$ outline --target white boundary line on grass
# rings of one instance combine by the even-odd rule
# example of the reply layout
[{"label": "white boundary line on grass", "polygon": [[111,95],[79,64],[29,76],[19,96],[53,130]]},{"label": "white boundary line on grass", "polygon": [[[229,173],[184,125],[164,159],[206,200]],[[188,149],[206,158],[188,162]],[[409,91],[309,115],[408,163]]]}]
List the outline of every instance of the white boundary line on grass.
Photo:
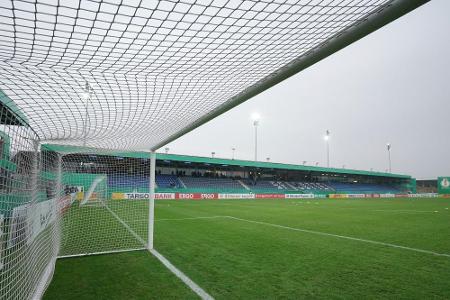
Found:
[{"label": "white boundary line on grass", "polygon": [[373,210],[371,211],[382,212],[386,212],[403,213],[435,213],[439,211],[428,211],[412,210]]},{"label": "white boundary line on grass", "polygon": [[[160,221],[171,221],[186,220],[205,219],[224,218],[228,217],[226,216],[207,216],[203,217],[195,217],[177,218],[173,218],[159,219],[155,219],[155,222]],[[133,220],[129,220],[125,222],[127,223],[140,222],[146,222],[149,220],[147,219],[137,219]]]},{"label": "white boundary line on grass", "polygon": [[209,216],[191,217],[181,218],[177,218],[169,219],[171,218],[163,219],[156,219],[155,222],[158,221],[170,221],[187,220],[205,219],[223,218],[226,218],[230,216],[223,216],[217,215],[219,216]]},{"label": "white boundary line on grass", "polygon": [[181,280],[194,292],[202,299],[205,300],[214,300],[214,298],[206,292],[199,286],[181,271],[177,268],[168,260],[156,250],[154,249],[149,249],[150,253],[156,257],[159,261],[175,275]]},{"label": "white boundary line on grass", "polygon": [[106,209],[116,218],[118,222],[122,224],[139,242],[145,247],[147,243],[135,232],[131,229],[131,227],[127,224],[113,211],[106,205],[105,204]]},{"label": "white boundary line on grass", "polygon": [[110,254],[121,253],[125,252],[140,251],[148,249],[146,248],[135,248],[131,249],[126,249],[114,250],[95,252],[78,254],[68,255],[57,256],[58,259],[63,258],[73,258],[87,256],[99,255]]},{"label": "white boundary line on grass", "polygon": [[173,219],[160,219],[160,221],[168,221],[172,220],[176,221],[181,220],[191,220],[204,219],[223,218],[227,218],[246,222],[274,227],[284,229],[301,232],[319,235],[326,236],[355,241],[385,246],[393,248],[401,249],[406,250],[438,256],[446,257],[450,258],[450,254],[444,253],[440,253],[428,250],[421,249],[404,246],[383,242],[365,239],[347,236],[329,233],[311,230],[291,227],[277,224],[270,223],[259,221],[244,219],[240,218],[231,216],[211,216],[209,217],[196,217]]},{"label": "white boundary line on grass", "polygon": [[270,223],[258,221],[244,219],[231,216],[226,216],[232,219],[246,222],[274,227],[284,229],[296,231],[313,234],[332,237],[350,240],[362,242],[379,245],[395,248],[412,251],[438,256],[449,257],[450,259],[450,254],[443,253],[439,253],[432,251],[415,248],[404,246],[397,245],[389,243],[382,242],[352,237],[334,234],[317,231],[310,230],[291,227]]}]

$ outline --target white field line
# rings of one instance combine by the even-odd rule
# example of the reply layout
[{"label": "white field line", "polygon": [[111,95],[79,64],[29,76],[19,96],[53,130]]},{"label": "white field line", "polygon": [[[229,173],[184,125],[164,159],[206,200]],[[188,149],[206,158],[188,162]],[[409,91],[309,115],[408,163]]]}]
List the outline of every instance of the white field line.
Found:
[{"label": "white field line", "polygon": [[229,218],[245,222],[263,225],[284,229],[301,232],[319,235],[332,237],[350,240],[367,243],[395,248],[406,250],[438,256],[449,257],[450,259],[450,254],[443,253],[439,253],[432,251],[415,248],[404,246],[397,245],[389,243],[382,242],[352,237],[334,234],[304,229],[290,227],[276,224],[244,219],[231,216],[226,216]]},{"label": "white field line", "polygon": [[228,218],[228,216],[203,216],[198,217],[192,217],[180,218],[176,218],[158,219],[154,221],[171,221],[188,220],[205,219],[223,218]]},{"label": "white field line", "polygon": [[127,224],[113,211],[106,205],[105,206],[105,207],[117,220],[120,223],[139,241],[144,247],[146,246],[146,242],[135,232],[131,229],[131,227]]},{"label": "white field line", "polygon": [[156,250],[154,249],[150,249],[149,251],[165,266],[175,275],[181,280],[194,292],[202,299],[205,300],[214,300],[214,298],[206,292],[199,286],[181,271],[177,268],[168,260]]},{"label": "white field line", "polygon": [[202,219],[223,218],[227,218],[246,222],[274,227],[301,232],[319,235],[332,237],[350,240],[384,246],[400,249],[412,251],[422,253],[429,254],[437,256],[450,257],[450,254],[444,253],[440,253],[428,250],[421,249],[404,246],[383,242],[353,237],[323,232],[305,229],[290,227],[277,224],[270,223],[258,221],[244,219],[231,216],[213,216],[209,217],[194,217],[190,218],[170,219],[159,219],[165,221],[176,220],[191,220]]},{"label": "white field line", "polygon": [[408,213],[435,213],[438,211],[428,211],[412,210],[373,210],[371,211],[384,212],[391,212]]},{"label": "white field line", "polygon": [[[156,219],[155,222],[160,221],[170,221],[187,220],[206,219],[222,218],[226,218],[228,216],[206,216],[202,217],[195,217],[177,218],[172,218],[160,219]],[[134,220],[127,220],[126,223],[141,222],[146,222],[149,220],[147,219],[136,219]]]},{"label": "white field line", "polygon": [[[169,221],[186,220],[205,219],[222,218],[226,218],[230,216],[221,216],[219,215],[217,216],[194,217],[178,218],[174,218],[156,219],[155,222],[158,221]],[[430,211],[408,210],[368,210],[370,211],[385,212],[414,213],[435,213],[438,211]],[[127,223],[140,222],[146,222],[149,220],[147,219],[136,219],[132,220],[128,220],[124,221]],[[363,209],[358,207],[352,207],[350,208],[332,208],[335,209],[358,209],[367,211]],[[249,206],[253,206],[251,205],[239,205],[231,204],[229,205],[238,206],[244,207]],[[221,204],[223,205],[227,205],[229,204]]]},{"label": "white field line", "polygon": [[123,221],[127,223],[140,222],[147,222],[150,220],[148,219],[135,219],[131,220],[125,220]]},{"label": "white field line", "polygon": [[[172,218],[160,219],[156,219],[155,222],[160,221],[171,221],[186,220],[205,219],[221,218],[225,218],[228,216],[207,216],[203,217],[195,217],[177,218]],[[148,219],[135,219],[133,220],[125,220],[124,222],[128,223],[141,222],[148,222]]]},{"label": "white field line", "polygon": [[58,259],[63,258],[73,258],[87,256],[98,255],[111,254],[127,252],[138,251],[146,250],[148,248],[135,248],[131,249],[128,249],[114,250],[97,252],[85,253],[80,254],[68,255],[57,256]]}]

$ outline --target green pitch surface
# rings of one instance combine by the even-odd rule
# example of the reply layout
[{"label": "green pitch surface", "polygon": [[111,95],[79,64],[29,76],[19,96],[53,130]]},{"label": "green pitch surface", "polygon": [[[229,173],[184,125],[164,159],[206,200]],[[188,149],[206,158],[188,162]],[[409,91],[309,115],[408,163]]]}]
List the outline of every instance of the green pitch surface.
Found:
[{"label": "green pitch surface", "polygon": [[[450,299],[450,199],[354,199],[262,200],[156,201],[155,248],[215,299],[297,299],[301,298],[326,299],[384,298],[395,299]],[[189,299],[197,296],[145,250],[127,253],[63,259],[58,260],[54,278],[45,295],[45,299]],[[128,221],[147,214],[146,204],[133,205],[130,201],[121,203],[118,215]],[[136,231],[146,234],[145,224],[130,221]],[[107,244],[108,239],[100,238]],[[76,221],[70,226],[78,226]]]}]

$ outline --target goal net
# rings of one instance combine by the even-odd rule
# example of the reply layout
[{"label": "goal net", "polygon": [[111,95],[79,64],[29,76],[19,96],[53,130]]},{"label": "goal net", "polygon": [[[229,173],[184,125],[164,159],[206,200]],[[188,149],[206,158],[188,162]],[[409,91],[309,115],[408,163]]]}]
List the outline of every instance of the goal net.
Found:
[{"label": "goal net", "polygon": [[[0,105],[0,299],[30,299],[42,293],[49,282],[59,249],[59,236],[58,213],[59,196],[57,190],[58,182],[51,162],[52,158],[46,153],[41,152],[36,134],[28,127],[25,120],[19,116],[12,114],[11,110],[5,105]],[[0,104],[2,99],[0,93]]]},{"label": "goal net", "polygon": [[76,152],[78,147],[66,147],[67,153],[62,156],[62,182],[64,189],[74,197],[74,201],[64,214],[62,218],[62,240],[60,257],[113,252],[129,250],[144,249],[147,245],[149,214],[148,198],[149,188],[150,160],[148,152],[144,157],[134,157],[135,153],[122,153],[121,156],[112,152],[107,152],[88,150],[88,152]]},{"label": "goal net", "polygon": [[86,205],[88,206],[92,206],[105,205],[105,201],[107,200],[107,175],[98,175],[92,182],[88,190],[82,192],[82,199],[80,202],[80,206]]},{"label": "goal net", "polygon": [[0,284],[1,299],[33,299],[41,297],[51,279],[57,257],[75,256],[136,250],[148,248],[149,225],[150,153],[142,153],[137,156],[134,152],[117,154],[110,151],[91,150],[87,151],[74,147],[69,147],[68,151],[53,151],[40,144],[31,130],[23,125],[0,126]]},{"label": "goal net", "polygon": [[[0,5],[0,185],[0,299],[21,299],[40,298],[50,279],[56,257],[134,250],[152,246],[152,201],[148,201],[150,168],[149,155],[138,155],[133,151],[147,149],[154,151],[221,114],[423,4],[427,0],[295,1],[230,1],[226,0],[196,1],[57,1],[1,0]],[[82,147],[68,152],[66,148],[47,150],[41,144],[60,144]],[[110,149],[125,151],[118,154]]]}]

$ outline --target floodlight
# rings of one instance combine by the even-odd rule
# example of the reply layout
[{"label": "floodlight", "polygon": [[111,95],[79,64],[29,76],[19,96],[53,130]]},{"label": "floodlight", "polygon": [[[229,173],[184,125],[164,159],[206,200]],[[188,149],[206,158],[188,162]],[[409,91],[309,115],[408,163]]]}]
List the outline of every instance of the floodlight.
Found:
[{"label": "floodlight", "polygon": [[258,121],[260,118],[260,114],[255,112],[256,113],[252,113],[251,117],[253,121]]}]

